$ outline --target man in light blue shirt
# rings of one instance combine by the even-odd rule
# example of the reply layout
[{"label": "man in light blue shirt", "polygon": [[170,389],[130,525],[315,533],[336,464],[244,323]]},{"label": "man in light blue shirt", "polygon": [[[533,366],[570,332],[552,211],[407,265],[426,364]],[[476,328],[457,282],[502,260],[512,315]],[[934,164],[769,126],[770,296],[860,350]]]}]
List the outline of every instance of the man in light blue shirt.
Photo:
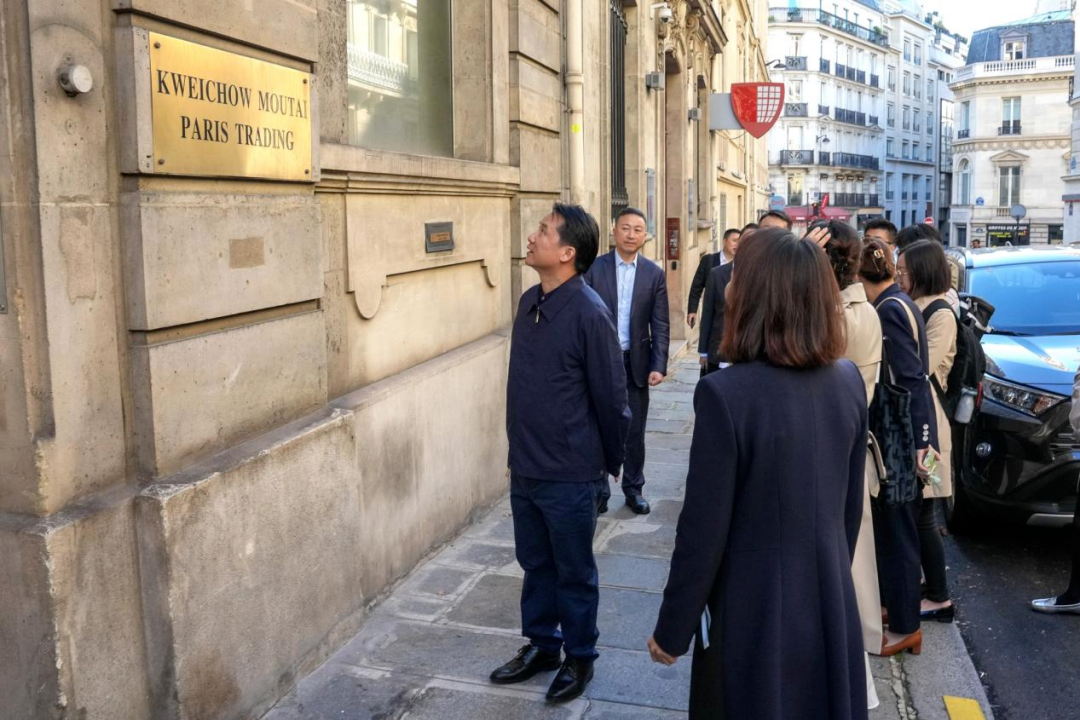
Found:
[{"label": "man in light blue shirt", "polygon": [[[666,374],[669,348],[669,313],[665,274],[662,267],[639,254],[647,236],[645,217],[639,209],[625,208],[616,219],[613,233],[616,249],[597,258],[585,279],[594,288],[611,312],[623,353],[628,401],[632,416],[621,483],[628,507],[637,514],[647,514],[651,509],[643,496],[645,451],[644,434],[649,401],[649,387],[659,384]],[[597,512],[606,512],[610,488],[606,486]]]}]

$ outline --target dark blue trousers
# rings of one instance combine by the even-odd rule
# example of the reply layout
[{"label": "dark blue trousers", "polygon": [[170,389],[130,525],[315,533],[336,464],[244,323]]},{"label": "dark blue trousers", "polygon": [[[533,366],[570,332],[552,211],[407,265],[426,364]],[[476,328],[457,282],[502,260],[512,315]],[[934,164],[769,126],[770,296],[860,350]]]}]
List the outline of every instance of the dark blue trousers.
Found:
[{"label": "dark blue trousers", "polygon": [[[623,354],[627,379],[627,391],[628,403],[631,413],[631,424],[625,444],[625,457],[620,484],[625,496],[642,495],[643,487],[645,483],[644,473],[645,455],[645,434],[649,403],[649,387],[641,388],[633,381],[628,352]],[[611,493],[609,484],[604,482],[602,497],[608,499]]]},{"label": "dark blue trousers", "polygon": [[571,482],[545,481],[519,477],[515,473],[511,480],[511,503],[514,525],[517,560],[525,572],[521,601],[523,635],[542,650],[555,654],[565,647],[566,654],[577,659],[590,660],[597,657],[598,572],[592,547],[597,515],[596,511],[601,486],[606,484],[606,478],[592,482]]}]

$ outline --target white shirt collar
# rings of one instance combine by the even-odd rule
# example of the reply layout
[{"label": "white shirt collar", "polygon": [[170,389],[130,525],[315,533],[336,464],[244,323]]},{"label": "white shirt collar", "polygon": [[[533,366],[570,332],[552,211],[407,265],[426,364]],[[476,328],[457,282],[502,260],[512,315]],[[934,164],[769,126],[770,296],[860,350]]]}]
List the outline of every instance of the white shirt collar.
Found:
[{"label": "white shirt collar", "polygon": [[615,253],[617,261],[617,265],[632,265],[636,268],[640,256],[640,252],[636,253],[633,260],[627,263],[618,252],[616,249]]}]

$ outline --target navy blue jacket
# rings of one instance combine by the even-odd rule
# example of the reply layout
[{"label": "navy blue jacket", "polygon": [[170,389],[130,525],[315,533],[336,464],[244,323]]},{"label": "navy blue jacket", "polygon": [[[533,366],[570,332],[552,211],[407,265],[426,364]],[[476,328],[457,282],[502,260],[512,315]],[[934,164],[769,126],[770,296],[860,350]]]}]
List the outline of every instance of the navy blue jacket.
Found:
[{"label": "navy blue jacket", "polygon": [[719,350],[723,337],[726,307],[726,288],[732,277],[734,262],[714,267],[708,274],[703,310],[700,317],[699,354],[707,354],[709,363],[716,366],[723,360]]},{"label": "navy blue jacket", "polygon": [[722,252],[702,254],[692,282],[688,299],[687,312],[696,314],[702,295],[706,288],[706,283],[710,272],[721,264]]},{"label": "navy blue jacket", "polygon": [[[932,445],[938,447],[936,416],[932,398],[928,364],[929,356],[926,331],[921,312],[909,297],[895,283],[882,293],[874,303],[879,315],[883,332],[885,353],[896,384],[908,390],[911,396],[911,418],[917,449],[923,449]],[[917,326],[919,338],[916,344],[912,329],[912,323],[899,301],[908,306]]]},{"label": "navy blue jacket", "polygon": [[[647,387],[649,373],[656,371],[666,375],[670,343],[668,296],[664,271],[655,263],[639,255],[631,303],[630,328],[630,358],[632,379],[639,388]],[[613,250],[595,260],[585,277],[586,281],[602,299],[617,322],[618,316],[618,294],[615,257],[617,251]]]},{"label": "navy blue jacket", "polygon": [[513,474],[534,479],[553,481],[596,481],[608,474],[618,476],[624,459],[624,445],[631,421],[622,353],[609,309],[581,276],[573,277],[542,300],[540,284],[528,290],[522,295],[513,327],[507,393],[507,434],[509,445],[509,466]]}]

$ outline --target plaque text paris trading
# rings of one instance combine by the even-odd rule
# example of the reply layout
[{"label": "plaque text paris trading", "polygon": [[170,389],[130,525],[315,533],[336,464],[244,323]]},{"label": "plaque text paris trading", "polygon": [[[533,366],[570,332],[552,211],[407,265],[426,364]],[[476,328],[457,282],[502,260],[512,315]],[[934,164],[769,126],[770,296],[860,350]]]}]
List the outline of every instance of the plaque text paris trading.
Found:
[{"label": "plaque text paris trading", "polygon": [[151,32],[149,38],[153,140],[153,172],[164,174],[260,178],[300,181],[312,180],[311,99],[311,74]]}]

